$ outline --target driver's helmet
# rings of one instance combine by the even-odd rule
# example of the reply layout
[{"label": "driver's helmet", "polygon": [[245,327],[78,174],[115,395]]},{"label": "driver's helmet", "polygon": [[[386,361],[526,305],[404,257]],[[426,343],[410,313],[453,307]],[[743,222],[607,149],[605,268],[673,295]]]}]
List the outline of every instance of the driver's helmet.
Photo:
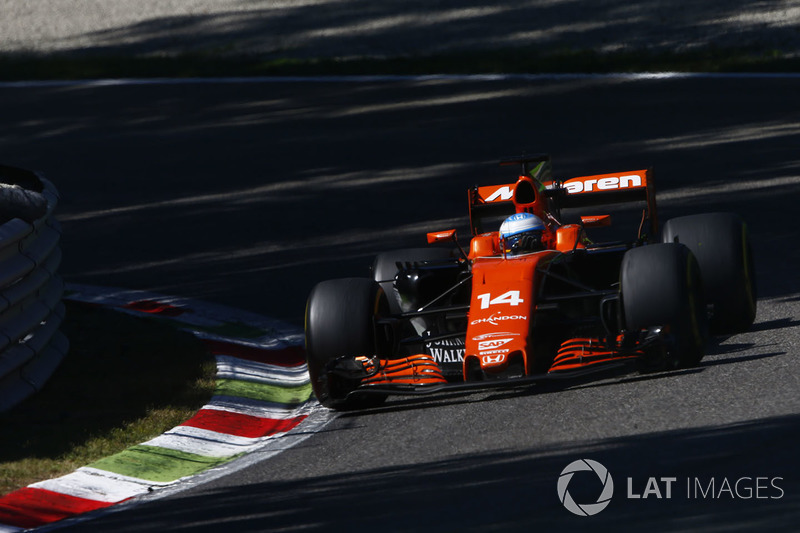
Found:
[{"label": "driver's helmet", "polygon": [[542,241],[542,234],[545,227],[544,222],[538,216],[528,213],[517,213],[506,218],[500,227],[499,234],[503,252],[513,255],[540,250],[543,248]]}]

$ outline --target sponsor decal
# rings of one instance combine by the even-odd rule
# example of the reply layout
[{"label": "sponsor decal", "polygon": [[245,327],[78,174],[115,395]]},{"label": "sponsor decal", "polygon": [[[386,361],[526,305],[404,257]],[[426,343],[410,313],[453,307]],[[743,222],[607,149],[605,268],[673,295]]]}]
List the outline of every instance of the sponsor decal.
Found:
[{"label": "sponsor decal", "polygon": [[464,340],[457,338],[452,339],[447,339],[430,343],[426,343],[425,345],[434,361],[438,363],[458,363],[463,362],[465,350],[464,345]]},{"label": "sponsor decal", "polygon": [[484,341],[479,342],[478,347],[479,350],[489,350],[497,348],[506,344],[512,340],[510,337],[505,339],[499,339]]},{"label": "sponsor decal", "polygon": [[484,323],[488,323],[494,325],[498,325],[499,322],[514,320],[526,320],[529,318],[525,315],[500,315],[498,312],[490,317],[478,319],[471,321],[470,325],[475,325]]},{"label": "sponsor decal", "polygon": [[511,350],[507,349],[499,349],[495,350],[490,350],[478,352],[482,355],[489,354],[498,354],[502,353],[504,354],[509,352]]},{"label": "sponsor decal", "polygon": [[520,297],[520,290],[511,290],[495,298],[492,298],[490,293],[480,294],[475,297],[481,302],[481,309],[487,309],[493,305],[507,304],[513,306],[518,306],[526,301]]},{"label": "sponsor decal", "polygon": [[490,332],[483,334],[479,335],[472,338],[472,340],[476,341],[480,341],[493,338],[502,337],[519,336],[519,333],[507,332]]},{"label": "sponsor decal", "polygon": [[506,354],[499,354],[497,355],[486,355],[482,356],[482,363],[485,365],[497,364],[501,363],[505,360]]},{"label": "sponsor decal", "polygon": [[487,202],[502,201],[507,201],[513,199],[513,191],[510,185],[505,186],[501,187],[487,197],[485,201]]},{"label": "sponsor decal", "polygon": [[612,176],[586,179],[571,180],[564,183],[568,193],[573,194],[586,192],[625,189],[641,187],[643,182],[640,175],[634,174],[617,177]]}]

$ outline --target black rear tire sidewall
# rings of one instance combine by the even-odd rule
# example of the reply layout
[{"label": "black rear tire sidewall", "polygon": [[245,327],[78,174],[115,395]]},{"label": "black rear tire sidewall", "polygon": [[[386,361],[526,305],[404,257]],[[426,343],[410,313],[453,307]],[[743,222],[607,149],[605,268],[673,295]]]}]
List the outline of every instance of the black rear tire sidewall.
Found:
[{"label": "black rear tire sidewall", "polygon": [[706,300],[713,308],[710,320],[711,330],[715,333],[733,333],[745,331],[752,325],[756,315],[756,288],[753,256],[746,224],[738,215],[731,213],[710,213],[676,218],[668,221],[663,227],[662,242],[678,242],[687,246],[696,257],[702,273]]}]

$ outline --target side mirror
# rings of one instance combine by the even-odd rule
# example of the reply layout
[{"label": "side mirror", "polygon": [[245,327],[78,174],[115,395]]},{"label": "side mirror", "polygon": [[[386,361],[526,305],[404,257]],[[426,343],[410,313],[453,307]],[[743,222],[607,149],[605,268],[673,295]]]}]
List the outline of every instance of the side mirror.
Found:
[{"label": "side mirror", "polygon": [[430,244],[446,241],[452,241],[457,242],[456,230],[454,229],[442,231],[427,233],[427,242]]},{"label": "side mirror", "polygon": [[466,253],[460,245],[457,240],[456,230],[454,229],[449,230],[427,233],[427,240],[428,244],[432,244],[447,241],[453,241],[458,248],[464,260],[468,260],[468,257]]},{"label": "side mirror", "polygon": [[584,227],[593,228],[610,226],[612,222],[611,215],[599,215],[595,216],[581,216],[581,222]]}]

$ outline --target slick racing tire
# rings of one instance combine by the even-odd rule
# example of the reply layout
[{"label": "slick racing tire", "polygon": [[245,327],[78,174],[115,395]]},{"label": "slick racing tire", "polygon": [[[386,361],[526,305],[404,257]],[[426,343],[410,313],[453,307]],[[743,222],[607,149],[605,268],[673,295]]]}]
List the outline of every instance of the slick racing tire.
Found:
[{"label": "slick racing tire", "polygon": [[390,310],[392,314],[401,314],[399,298],[393,286],[394,280],[399,270],[397,264],[416,263],[432,261],[440,261],[454,258],[451,250],[444,248],[410,248],[385,252],[378,254],[375,259],[372,267],[373,279],[380,284],[387,296]]},{"label": "slick racing tire", "polygon": [[732,213],[711,213],[681,217],[670,220],[665,224],[662,234],[662,242],[678,242],[687,246],[697,259],[702,275],[706,301],[711,305],[710,328],[713,333],[733,333],[745,331],[752,325],[756,315],[756,287],[753,257],[746,225],[740,217]]},{"label": "slick racing tire", "polygon": [[326,407],[344,409],[370,406],[385,400],[385,396],[375,395],[347,399],[347,395],[360,384],[360,378],[349,379],[326,371],[328,363],[341,357],[354,358],[360,356],[386,356],[387,347],[384,339],[376,337],[375,317],[388,312],[385,294],[378,284],[367,278],[347,278],[324,281],[313,287],[307,302],[305,321],[306,358],[313,391],[319,401]]},{"label": "slick racing tire", "polygon": [[680,244],[669,243],[648,245],[629,250],[623,258],[621,266],[621,293],[625,325],[629,331],[633,331],[662,326],[667,333],[667,367],[689,367],[697,365],[703,357],[707,338],[707,318],[699,268],[696,260],[687,247]]}]

